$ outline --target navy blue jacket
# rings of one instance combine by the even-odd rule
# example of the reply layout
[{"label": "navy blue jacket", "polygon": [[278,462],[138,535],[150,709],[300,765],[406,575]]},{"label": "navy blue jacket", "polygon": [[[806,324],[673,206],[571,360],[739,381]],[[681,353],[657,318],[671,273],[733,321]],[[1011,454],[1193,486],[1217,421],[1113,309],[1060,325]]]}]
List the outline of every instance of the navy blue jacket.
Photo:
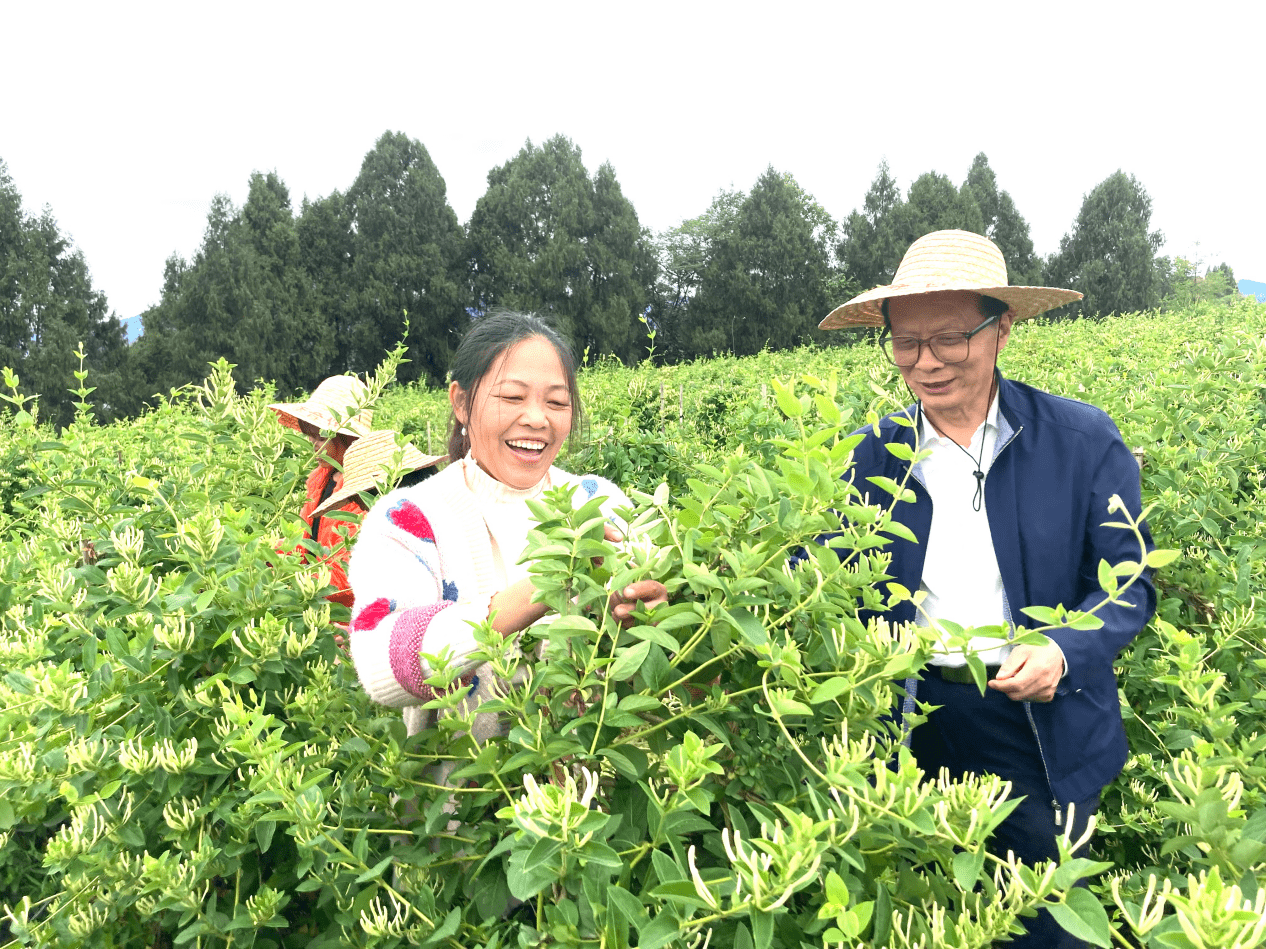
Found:
[{"label": "navy blue jacket", "polygon": [[[1112,420],[1102,410],[1076,400],[1058,397],[999,376],[999,434],[994,459],[985,480],[986,509],[1009,614],[1016,624],[1034,628],[1041,625],[1019,611],[1033,605],[1087,610],[1105,597],[1098,580],[1098,562],[1139,561],[1139,544],[1132,531],[1102,526],[1121,517],[1107,512],[1111,497],[1117,494],[1135,519],[1141,512],[1139,467]],[[1150,570],[1122,596],[1132,606],[1111,603],[1098,611],[1104,627],[1088,631],[1064,630],[1047,634],[1062,648],[1068,668],[1052,703],[1027,703],[1053,793],[1060,801],[1083,801],[1094,797],[1124,766],[1127,750],[1113,665],[1115,657],[1149,621],[1157,604]],[[880,438],[870,433],[854,450],[854,468],[846,475],[875,502],[886,503],[892,497],[865,479],[882,475],[902,482],[909,463],[896,458],[883,446],[886,441],[914,445],[915,429],[894,423],[891,416],[880,422]],[[911,591],[919,590],[926,546],[895,538],[886,550],[892,553],[890,576]],[[916,470],[909,483],[917,500],[897,505],[893,516],[921,539],[928,538],[933,513],[931,499]],[[913,621],[916,609],[908,600],[884,616],[891,622]],[[1151,550],[1151,538],[1144,524],[1143,533]]]}]

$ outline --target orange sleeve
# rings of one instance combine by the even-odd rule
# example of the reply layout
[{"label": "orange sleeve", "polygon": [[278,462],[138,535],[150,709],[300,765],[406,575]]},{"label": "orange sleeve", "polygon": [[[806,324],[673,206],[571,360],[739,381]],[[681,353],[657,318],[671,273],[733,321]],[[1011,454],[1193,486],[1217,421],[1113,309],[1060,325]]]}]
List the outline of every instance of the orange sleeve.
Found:
[{"label": "orange sleeve", "polygon": [[327,515],[336,512],[349,513],[364,516],[366,509],[354,499],[323,515],[319,529],[318,542],[331,552],[322,562],[331,568],[331,582],[337,589],[336,593],[329,595],[328,599],[350,607],[353,599],[346,573],[346,568],[358,524],[331,518]]}]

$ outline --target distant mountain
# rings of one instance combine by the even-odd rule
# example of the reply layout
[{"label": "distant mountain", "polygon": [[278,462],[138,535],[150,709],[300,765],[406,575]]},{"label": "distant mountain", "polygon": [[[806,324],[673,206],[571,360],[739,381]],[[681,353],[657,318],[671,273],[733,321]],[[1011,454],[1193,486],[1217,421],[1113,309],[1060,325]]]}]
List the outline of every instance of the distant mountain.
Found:
[{"label": "distant mountain", "polygon": [[1255,296],[1259,302],[1266,302],[1266,283],[1242,279],[1238,281],[1238,289],[1241,294]]},{"label": "distant mountain", "polygon": [[[125,329],[127,342],[132,344],[142,333],[142,317],[139,315],[127,318],[120,321]],[[1266,286],[1263,286],[1263,290],[1266,290]]]}]

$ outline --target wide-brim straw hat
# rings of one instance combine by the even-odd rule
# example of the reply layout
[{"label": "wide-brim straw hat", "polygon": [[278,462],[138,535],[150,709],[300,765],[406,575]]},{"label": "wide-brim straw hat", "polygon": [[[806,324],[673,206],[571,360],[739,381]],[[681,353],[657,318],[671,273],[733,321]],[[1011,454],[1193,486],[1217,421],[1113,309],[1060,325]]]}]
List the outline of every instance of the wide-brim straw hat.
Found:
[{"label": "wide-brim straw hat", "polygon": [[886,299],[947,291],[969,291],[1003,300],[1013,309],[1017,321],[1031,318],[1046,311],[1082,298],[1082,293],[1068,289],[1009,285],[1005,261],[999,248],[985,236],[961,230],[944,230],[931,233],[915,241],[906,252],[891,284],[866,291],[833,310],[819,325],[820,330],[860,326],[883,327],[882,302]]},{"label": "wide-brim straw hat", "polygon": [[357,411],[357,407],[364,404],[369,394],[368,387],[357,376],[341,375],[326,378],[306,401],[295,403],[277,403],[267,406],[277,413],[280,423],[299,432],[299,421],[307,422],[319,429],[359,437],[366,435],[372,428],[372,410],[365,408]]},{"label": "wide-brim straw hat", "polygon": [[343,479],[341,488],[318,506],[313,513],[320,514],[337,507],[348,499],[368,490],[381,490],[386,470],[398,453],[403,452],[401,460],[402,474],[407,474],[422,468],[433,466],[444,460],[446,456],[425,455],[408,442],[399,447],[396,442],[397,432],[390,430],[378,430],[364,435],[347,448],[343,461]]}]

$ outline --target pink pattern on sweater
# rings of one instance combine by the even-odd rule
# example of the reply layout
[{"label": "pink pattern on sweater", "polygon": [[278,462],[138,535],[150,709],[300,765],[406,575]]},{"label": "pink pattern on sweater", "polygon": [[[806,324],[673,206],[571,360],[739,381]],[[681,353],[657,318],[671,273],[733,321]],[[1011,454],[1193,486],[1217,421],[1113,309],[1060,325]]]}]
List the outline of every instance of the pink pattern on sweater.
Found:
[{"label": "pink pattern on sweater", "polygon": [[393,675],[404,689],[426,701],[434,699],[434,691],[423,681],[426,677],[422,668],[419,653],[423,646],[424,637],[431,620],[444,609],[452,605],[448,600],[408,609],[399,614],[391,634],[389,646],[389,659]]},{"label": "pink pattern on sweater", "polygon": [[410,500],[402,499],[387,512],[388,519],[395,526],[422,540],[434,543],[434,532],[427,518],[420,508]]},{"label": "pink pattern on sweater", "polygon": [[359,631],[372,630],[395,609],[395,601],[383,597],[377,599],[360,609],[356,611],[352,625],[354,630]]}]

